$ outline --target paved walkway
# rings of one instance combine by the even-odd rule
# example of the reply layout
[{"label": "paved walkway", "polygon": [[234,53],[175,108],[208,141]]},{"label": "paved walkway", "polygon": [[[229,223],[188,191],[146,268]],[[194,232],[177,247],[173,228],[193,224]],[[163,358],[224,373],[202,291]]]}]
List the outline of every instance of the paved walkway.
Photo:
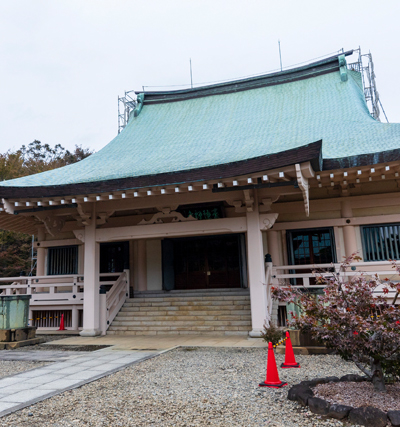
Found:
[{"label": "paved walkway", "polygon": [[0,350],[0,360],[9,361],[27,361],[50,362],[59,362],[73,358],[78,356],[82,356],[87,355],[93,353],[89,351],[75,351],[45,350],[47,351],[33,350],[18,351],[12,350]]},{"label": "paved walkway", "polygon": [[[122,369],[132,364],[154,356],[160,353],[155,351],[116,351],[108,348],[90,352],[81,353],[78,355],[65,353],[60,357],[67,357],[66,360],[28,371],[12,376],[0,379],[0,417],[71,389],[76,388]],[[26,358],[21,360],[28,360],[28,353],[24,351]],[[13,352],[13,360],[16,360],[16,352]],[[29,356],[37,357],[31,354],[40,352],[32,351]]]},{"label": "paved walkway", "polygon": [[268,347],[267,343],[259,338],[250,338],[247,336],[212,336],[190,335],[162,335],[140,336],[118,335],[105,335],[107,336],[89,337],[84,337],[76,336],[55,341],[50,344],[69,345],[109,345],[118,350],[165,350],[180,346],[185,346],[189,347],[193,346],[216,347]]}]

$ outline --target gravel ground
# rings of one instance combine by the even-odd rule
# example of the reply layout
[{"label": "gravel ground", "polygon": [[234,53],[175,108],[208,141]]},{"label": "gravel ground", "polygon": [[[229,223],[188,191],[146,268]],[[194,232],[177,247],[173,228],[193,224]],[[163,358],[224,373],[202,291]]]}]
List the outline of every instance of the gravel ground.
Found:
[{"label": "gravel ground", "polygon": [[[290,384],[280,389],[259,388],[257,384],[265,379],[266,350],[258,348],[244,349],[222,348],[181,348],[132,366],[112,375],[31,406],[1,419],[0,426],[145,426],[255,426],[307,427],[312,426],[343,426],[341,422],[334,420],[324,420],[293,402],[287,400],[288,387],[303,380],[330,375],[340,376],[349,373],[359,373],[354,366],[333,355],[297,356],[302,369],[279,370],[281,378]],[[278,365],[283,361],[284,355],[277,355]]]},{"label": "gravel ground", "polygon": [[355,407],[368,406],[373,406],[386,412],[390,410],[400,410],[400,384],[386,385],[387,393],[375,393],[372,383],[362,382],[364,383],[344,382],[340,383],[321,384],[314,388],[314,392],[317,397],[320,397],[332,403],[337,403],[344,404]]},{"label": "gravel ground", "polygon": [[39,362],[17,361],[8,361],[0,360],[0,378],[2,378],[20,373],[26,371],[43,366],[47,365],[49,363]]}]

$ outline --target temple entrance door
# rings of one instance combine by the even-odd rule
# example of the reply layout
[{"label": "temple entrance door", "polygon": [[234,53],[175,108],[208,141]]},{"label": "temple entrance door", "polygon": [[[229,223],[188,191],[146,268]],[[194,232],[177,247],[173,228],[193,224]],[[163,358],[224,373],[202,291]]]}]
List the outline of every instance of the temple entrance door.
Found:
[{"label": "temple entrance door", "polygon": [[100,243],[100,273],[120,273],[124,271],[124,269],[129,269],[129,242],[126,241],[124,242]]},{"label": "temple entrance door", "polygon": [[175,289],[197,289],[220,288],[228,288],[241,287],[242,280],[240,244],[238,235],[225,235],[223,236],[217,236],[177,239],[173,240],[175,278]]}]

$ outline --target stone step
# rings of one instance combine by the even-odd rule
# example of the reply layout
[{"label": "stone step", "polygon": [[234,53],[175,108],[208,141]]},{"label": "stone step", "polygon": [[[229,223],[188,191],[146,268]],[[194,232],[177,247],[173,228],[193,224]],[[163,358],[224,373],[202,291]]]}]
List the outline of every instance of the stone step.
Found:
[{"label": "stone step", "polygon": [[152,325],[146,326],[128,326],[130,327],[122,326],[112,326],[108,329],[111,331],[155,331],[217,331],[249,331],[249,326],[237,325],[238,326],[232,325],[221,326],[203,325],[196,326],[172,325],[166,326]]},{"label": "stone step", "polygon": [[151,336],[159,335],[163,336],[170,335],[186,335],[209,336],[231,336],[242,335],[247,336],[249,331],[175,331],[177,330],[171,331],[118,331],[108,330],[107,333],[109,335],[136,336],[144,336],[153,335]]},{"label": "stone step", "polygon": [[207,315],[199,316],[195,315],[169,316],[124,316],[118,315],[115,319],[113,323],[117,322],[134,321],[156,321],[171,322],[179,320],[180,321],[205,321],[203,320],[212,321],[223,321],[246,320],[250,320],[251,318],[249,314],[244,315]]},{"label": "stone step", "polygon": [[[125,303],[124,306],[126,308],[134,308],[138,307],[141,308],[151,308],[161,307],[161,311],[163,307],[213,307],[238,306],[236,307],[245,306],[250,307],[250,301],[210,301],[210,303],[203,301],[195,301],[191,303],[189,302],[174,302],[176,303],[164,302],[147,303],[139,304]],[[181,309],[184,310],[184,308]]]},{"label": "stone step", "polygon": [[214,302],[235,301],[250,301],[250,297],[247,295],[244,296],[221,296],[213,297],[209,296],[199,297],[200,296],[192,297],[173,297],[163,298],[159,297],[149,298],[129,298],[126,300],[126,304],[133,304],[138,305],[146,303],[170,303],[170,304],[178,302],[183,303],[204,302],[209,302],[216,301]]},{"label": "stone step", "polygon": [[160,291],[152,291],[134,292],[134,298],[155,298],[160,297],[164,298],[175,297],[185,297],[189,298],[198,297],[228,296],[236,296],[249,295],[249,289],[232,288],[234,289],[218,289],[196,290],[182,290]]},{"label": "stone step", "polygon": [[129,298],[125,303],[107,331],[108,334],[129,335],[194,334],[199,335],[208,334],[227,335],[247,334],[251,329],[251,316],[249,290],[239,290],[231,291],[219,290],[211,293],[202,291],[182,292],[183,296],[178,296],[175,290],[168,293],[153,292],[149,298],[149,292],[140,293],[140,297]]},{"label": "stone step", "polygon": [[229,305],[198,305],[194,306],[190,305],[183,305],[179,306],[175,305],[149,306],[146,305],[142,306],[128,306],[124,305],[121,309],[121,311],[131,312],[144,311],[154,311],[152,312],[161,311],[200,311],[231,310],[235,310],[250,309],[250,304],[233,304]]},{"label": "stone step", "polygon": [[133,312],[121,311],[116,317],[120,316],[125,317],[135,317],[166,316],[223,316],[251,316],[251,310],[247,309],[241,309],[239,310],[215,310],[193,311],[181,311],[177,310],[169,311],[141,311]]},{"label": "stone step", "polygon": [[[172,324],[176,326],[180,325],[195,326],[248,326],[252,324],[250,320],[193,320],[172,320],[168,322],[168,325],[172,325]],[[151,320],[141,321],[119,321],[117,320],[112,323],[113,326],[162,326],[166,325],[166,321]]]},{"label": "stone step", "polygon": [[250,318],[251,314],[251,310],[234,310],[230,311],[224,310],[225,311],[219,311],[188,312],[176,311],[172,311],[142,312],[121,312],[116,316],[116,320],[120,319],[124,320],[136,318],[138,320],[146,318],[150,318],[161,317],[167,320],[172,320],[175,318],[186,319],[184,318],[194,317],[203,319],[206,317],[214,318],[231,317],[245,316]]}]

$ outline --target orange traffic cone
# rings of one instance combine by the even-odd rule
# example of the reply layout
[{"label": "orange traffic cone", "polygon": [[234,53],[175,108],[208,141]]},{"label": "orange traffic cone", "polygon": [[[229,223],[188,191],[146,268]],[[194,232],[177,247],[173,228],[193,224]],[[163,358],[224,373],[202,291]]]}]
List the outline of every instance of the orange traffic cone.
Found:
[{"label": "orange traffic cone", "polygon": [[64,314],[62,314],[61,317],[60,326],[59,331],[61,331],[65,330],[64,323]]},{"label": "orange traffic cone", "polygon": [[277,367],[274,354],[272,342],[269,342],[268,347],[267,369],[266,378],[265,382],[259,384],[259,386],[264,387],[276,388],[280,388],[288,384],[287,383],[281,382],[279,378]]},{"label": "orange traffic cone", "polygon": [[286,341],[285,358],[285,362],[281,364],[281,368],[300,368],[300,364],[296,362],[295,357],[292,346],[289,332],[287,330],[286,333]]}]

